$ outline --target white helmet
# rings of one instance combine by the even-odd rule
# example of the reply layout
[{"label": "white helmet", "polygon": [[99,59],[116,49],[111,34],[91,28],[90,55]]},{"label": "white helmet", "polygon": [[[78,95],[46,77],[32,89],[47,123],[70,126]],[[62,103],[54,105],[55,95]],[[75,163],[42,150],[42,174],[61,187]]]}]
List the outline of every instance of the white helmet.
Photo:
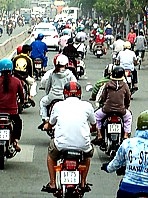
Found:
[{"label": "white helmet", "polygon": [[130,49],[131,47],[131,43],[129,41],[125,41],[127,42],[124,42],[124,48]]},{"label": "white helmet", "polygon": [[57,57],[56,64],[57,65],[59,65],[64,66],[68,64],[68,57],[62,54],[61,54]]}]

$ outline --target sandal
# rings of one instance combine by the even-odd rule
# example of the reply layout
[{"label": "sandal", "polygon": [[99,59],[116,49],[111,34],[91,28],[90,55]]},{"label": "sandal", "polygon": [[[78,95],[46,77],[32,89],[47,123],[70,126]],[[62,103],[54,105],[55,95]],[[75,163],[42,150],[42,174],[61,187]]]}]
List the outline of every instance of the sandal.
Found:
[{"label": "sandal", "polygon": [[13,143],[14,149],[15,147],[16,152],[20,152],[21,150],[21,149],[18,145],[18,140],[15,139]]},{"label": "sandal", "polygon": [[48,185],[42,187],[41,191],[43,192],[54,193],[56,192],[56,188],[51,188],[50,183],[46,184]]}]

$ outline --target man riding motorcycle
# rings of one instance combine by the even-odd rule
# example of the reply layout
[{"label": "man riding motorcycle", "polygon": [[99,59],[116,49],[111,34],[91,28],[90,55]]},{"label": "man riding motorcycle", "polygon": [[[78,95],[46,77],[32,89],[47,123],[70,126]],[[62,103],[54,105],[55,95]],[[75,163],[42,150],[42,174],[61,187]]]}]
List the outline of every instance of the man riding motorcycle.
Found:
[{"label": "man riding motorcycle", "polygon": [[68,31],[64,30],[63,29],[63,34],[62,35],[59,39],[59,42],[58,42],[60,49],[59,48],[59,53],[61,53],[62,52],[64,48],[67,44],[68,39],[72,37],[70,36]]},{"label": "man riding motorcycle", "polygon": [[[124,176],[119,186],[119,189],[117,193],[117,198],[129,198],[142,197],[144,198],[146,196],[142,195],[136,196],[136,194],[144,193],[148,193],[148,162],[147,164],[148,158],[147,153],[148,143],[148,110],[142,112],[139,116],[137,120],[137,127],[136,132],[134,137],[124,140],[117,152],[116,155],[113,160],[109,163],[104,163],[101,168],[103,170],[107,172],[107,173],[111,173],[115,171],[120,170],[120,175],[123,174]],[[125,167],[124,172],[122,170],[121,172],[121,167]]]},{"label": "man riding motorcycle", "polygon": [[[18,55],[17,55],[12,59],[13,63],[13,71],[15,76],[21,80],[22,80],[27,84],[29,88],[28,93],[29,97],[29,101],[34,108],[35,104],[35,103],[32,98],[36,95],[36,83],[33,77],[33,64],[32,60],[29,56],[32,49],[28,44],[22,46],[22,53],[21,53]],[[28,99],[24,99],[26,100]],[[24,101],[26,102],[28,101]]]},{"label": "man riding motorcycle", "polygon": [[135,91],[139,90],[138,89],[137,82],[138,84],[137,72],[135,68],[134,67],[136,64],[137,66],[137,60],[135,52],[134,53],[131,49],[131,43],[128,41],[127,40],[124,44],[124,51],[120,51],[117,57],[117,64],[121,66],[125,69],[130,69],[133,75],[133,90]]},{"label": "man riding motorcycle", "polygon": [[77,81],[75,77],[72,72],[68,69],[66,69],[66,67],[68,63],[68,58],[64,55],[60,54],[57,58],[56,61],[56,65],[54,70],[50,75],[48,78],[48,83],[47,81],[45,89],[46,95],[40,101],[40,114],[42,117],[42,119],[43,123],[37,128],[42,129],[43,129],[44,124],[48,122],[49,118],[47,115],[47,105],[48,105],[55,99],[64,99],[63,90],[65,83],[71,81]]},{"label": "man riding motorcycle", "polygon": [[124,40],[121,39],[121,35],[119,33],[116,37],[116,41],[114,41],[113,46],[113,51],[117,52],[117,54],[121,51],[125,50],[124,49],[124,44],[125,44]]},{"label": "man riding motorcycle", "polygon": [[0,60],[0,113],[6,113],[10,114],[10,118],[13,122],[13,133],[11,138],[11,142],[17,152],[20,152],[21,149],[19,145],[18,144],[19,139],[20,141],[22,126],[22,121],[18,113],[17,97],[19,96],[22,103],[24,102],[24,98],[23,89],[21,82],[19,79],[13,76],[12,77],[13,64],[11,60],[5,58]]},{"label": "man riding motorcycle", "polygon": [[101,120],[105,117],[107,113],[116,112],[122,114],[124,122],[124,138],[128,138],[131,133],[132,117],[131,113],[128,109],[130,104],[130,95],[131,97],[130,91],[127,84],[124,81],[123,83],[125,72],[123,68],[119,66],[113,68],[112,74],[110,78],[111,80],[105,84],[105,86],[102,93],[100,101],[104,104],[102,108],[98,109],[95,114],[96,116],[97,126],[98,130],[98,134],[96,138],[92,140],[92,143],[96,145],[101,145],[103,141],[102,139],[101,124]]},{"label": "man riding motorcycle", "polygon": [[87,36],[85,32],[84,31],[85,28],[82,27],[78,30],[80,31],[76,34],[75,39],[80,39],[82,41],[80,42],[85,42],[87,40]]},{"label": "man riding motorcycle", "polygon": [[48,60],[46,56],[47,50],[48,52],[47,46],[42,40],[44,37],[45,36],[41,33],[39,33],[35,41],[34,40],[31,44],[32,49],[31,54],[32,61],[33,60],[37,58],[38,58],[42,59],[43,63],[42,61],[43,71],[45,71],[45,69],[47,66],[47,62]]},{"label": "man riding motorcycle", "polygon": [[69,38],[67,42],[68,45],[64,47],[62,54],[63,54],[68,57],[69,61],[72,61],[74,65],[75,69],[75,73],[74,74],[76,78],[77,76],[76,70],[77,68],[77,60],[76,59],[79,55],[76,48],[75,48],[73,44],[74,44],[73,39],[71,38]]},{"label": "man riding motorcycle", "polygon": [[[64,93],[65,100],[59,102],[54,105],[49,122],[46,126],[46,129],[51,129],[54,125],[55,129],[55,135],[54,139],[52,139],[48,148],[47,164],[49,173],[50,180],[48,184],[43,187],[43,191],[50,192],[55,192],[55,185],[56,181],[54,167],[56,164],[59,157],[60,151],[63,149],[71,149],[80,150],[84,151],[84,165],[86,166],[86,170],[82,174],[81,186],[80,187],[83,192],[86,192],[88,189],[87,180],[86,182],[87,176],[87,172],[88,174],[90,164],[90,160],[93,155],[93,148],[90,142],[90,129],[92,132],[96,131],[96,122],[94,113],[94,109],[90,103],[86,101],[81,101],[81,86],[77,83],[72,81],[65,84],[63,93]],[[91,125],[91,130],[90,128]]]}]

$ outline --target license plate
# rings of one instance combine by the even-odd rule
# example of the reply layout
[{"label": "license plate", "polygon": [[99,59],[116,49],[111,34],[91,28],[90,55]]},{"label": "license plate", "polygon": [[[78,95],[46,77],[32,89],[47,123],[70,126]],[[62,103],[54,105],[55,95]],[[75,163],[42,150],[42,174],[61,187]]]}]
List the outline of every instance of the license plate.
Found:
[{"label": "license plate", "polygon": [[130,83],[132,82],[131,77],[127,77],[127,82]]},{"label": "license plate", "polygon": [[10,130],[8,129],[0,129],[0,140],[9,140],[10,138]]},{"label": "license plate", "polygon": [[121,124],[108,124],[108,133],[121,133]]},{"label": "license plate", "polygon": [[80,67],[77,67],[77,72],[80,72]]},{"label": "license plate", "polygon": [[61,171],[61,184],[79,184],[79,171]]},{"label": "license plate", "polygon": [[99,50],[97,50],[97,54],[101,54],[103,53]]},{"label": "license plate", "polygon": [[37,69],[41,69],[42,65],[43,64],[35,64],[35,68]]}]

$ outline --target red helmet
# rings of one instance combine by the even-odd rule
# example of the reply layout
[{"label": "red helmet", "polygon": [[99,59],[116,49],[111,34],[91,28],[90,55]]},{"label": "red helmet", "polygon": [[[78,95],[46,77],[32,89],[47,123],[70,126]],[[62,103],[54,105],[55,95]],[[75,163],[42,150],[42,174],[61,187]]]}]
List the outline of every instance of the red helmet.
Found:
[{"label": "red helmet", "polygon": [[17,49],[17,55],[21,54],[22,52],[22,46],[18,46]]},{"label": "red helmet", "polygon": [[65,98],[70,97],[76,97],[81,98],[81,88],[80,84],[76,83],[78,82],[71,82],[73,81],[66,83],[64,87],[63,93],[65,97]]},{"label": "red helmet", "polygon": [[54,57],[53,62],[55,67],[57,65],[57,61],[56,61],[58,56],[61,54],[56,54]]},{"label": "red helmet", "polygon": [[69,28],[70,29],[71,28],[69,24],[67,24],[66,23],[65,28]]}]

